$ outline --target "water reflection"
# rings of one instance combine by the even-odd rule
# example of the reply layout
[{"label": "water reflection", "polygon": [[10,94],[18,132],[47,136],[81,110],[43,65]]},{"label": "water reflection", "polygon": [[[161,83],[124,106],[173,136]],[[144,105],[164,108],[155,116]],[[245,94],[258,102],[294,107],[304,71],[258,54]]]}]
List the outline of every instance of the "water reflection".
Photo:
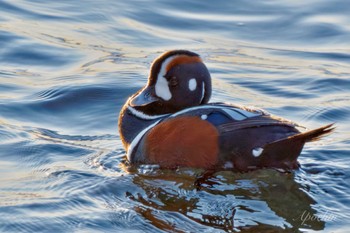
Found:
[{"label": "water reflection", "polygon": [[321,230],[325,228],[325,222],[316,216],[321,215],[312,207],[317,203],[305,191],[309,188],[300,184],[295,181],[295,173],[286,174],[273,170],[262,170],[246,173],[237,173],[226,171],[217,173],[212,180],[217,184],[210,186],[206,186],[200,191],[196,191],[194,184],[196,177],[201,171],[184,169],[179,171],[164,171],[154,170],[146,174],[134,174],[133,183],[140,187],[143,192],[127,193],[127,197],[135,203],[134,210],[154,225],[163,230],[179,231],[188,230],[181,222],[185,218],[187,222],[196,222],[202,226],[209,226],[226,231],[261,232],[268,229],[273,230],[290,230],[297,231],[301,229]]}]

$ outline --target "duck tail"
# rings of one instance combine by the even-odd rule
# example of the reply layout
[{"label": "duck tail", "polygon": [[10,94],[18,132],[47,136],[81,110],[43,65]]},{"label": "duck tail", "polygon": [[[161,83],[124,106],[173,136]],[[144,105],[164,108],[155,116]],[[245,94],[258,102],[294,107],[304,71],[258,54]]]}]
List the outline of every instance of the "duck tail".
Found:
[{"label": "duck tail", "polygon": [[301,140],[305,142],[309,142],[316,141],[327,135],[331,133],[335,130],[334,123],[328,125],[326,125],[322,127],[312,130],[302,133],[291,136],[291,138],[295,138],[294,137],[299,140]]},{"label": "duck tail", "polygon": [[305,132],[296,134],[292,136],[266,144],[263,148],[263,153],[261,156],[262,162],[271,167],[284,167],[290,169],[295,169],[300,165],[297,163],[297,159],[300,154],[303,147],[306,142],[316,141],[325,136],[333,132],[335,128],[333,123],[325,126],[312,130]]}]

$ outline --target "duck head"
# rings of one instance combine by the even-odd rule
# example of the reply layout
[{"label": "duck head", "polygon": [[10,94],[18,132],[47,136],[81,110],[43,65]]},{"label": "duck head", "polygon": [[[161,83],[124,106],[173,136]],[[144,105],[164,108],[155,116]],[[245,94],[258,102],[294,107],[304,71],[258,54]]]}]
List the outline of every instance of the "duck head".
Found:
[{"label": "duck head", "polygon": [[156,115],[173,113],[186,108],[208,103],[211,95],[211,78],[208,70],[198,54],[185,50],[173,50],[165,53],[155,59],[151,67],[147,85],[131,97],[128,101],[128,105],[148,115]]}]

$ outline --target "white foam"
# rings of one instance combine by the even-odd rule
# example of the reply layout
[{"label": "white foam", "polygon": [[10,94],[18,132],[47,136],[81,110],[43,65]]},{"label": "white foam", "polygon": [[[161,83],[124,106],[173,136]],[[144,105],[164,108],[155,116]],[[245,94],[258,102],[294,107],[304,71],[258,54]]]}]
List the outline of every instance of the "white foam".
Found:
[{"label": "white foam", "polygon": [[194,91],[197,87],[197,83],[196,79],[193,78],[189,80],[188,86],[190,91]]},{"label": "white foam", "polygon": [[204,120],[206,120],[208,116],[206,115],[201,115],[201,119]]}]

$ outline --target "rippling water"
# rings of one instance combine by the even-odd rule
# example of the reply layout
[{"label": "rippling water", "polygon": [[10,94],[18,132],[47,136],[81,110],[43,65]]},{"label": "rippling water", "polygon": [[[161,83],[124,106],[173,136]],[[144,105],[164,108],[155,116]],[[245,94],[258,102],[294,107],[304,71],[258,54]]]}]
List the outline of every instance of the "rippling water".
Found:
[{"label": "rippling water", "polygon": [[[252,232],[302,232],[306,231],[347,232],[350,226],[350,132],[349,118],[350,114],[350,4],[347,0],[277,1],[164,1],[85,1],[1,0],[0,6],[0,232],[221,232],[229,231]],[[337,131],[322,141],[308,144],[300,157],[301,169],[287,175],[269,169],[246,173],[219,172],[212,180],[215,184],[206,186],[200,191],[195,191],[194,180],[201,170],[181,169],[176,171],[158,170],[148,167],[131,170],[123,165],[125,155],[117,130],[117,117],[125,99],[146,83],[150,62],[165,50],[182,48],[192,50],[202,55],[213,77],[213,101],[224,101],[257,106],[312,128],[336,121]]]}]

